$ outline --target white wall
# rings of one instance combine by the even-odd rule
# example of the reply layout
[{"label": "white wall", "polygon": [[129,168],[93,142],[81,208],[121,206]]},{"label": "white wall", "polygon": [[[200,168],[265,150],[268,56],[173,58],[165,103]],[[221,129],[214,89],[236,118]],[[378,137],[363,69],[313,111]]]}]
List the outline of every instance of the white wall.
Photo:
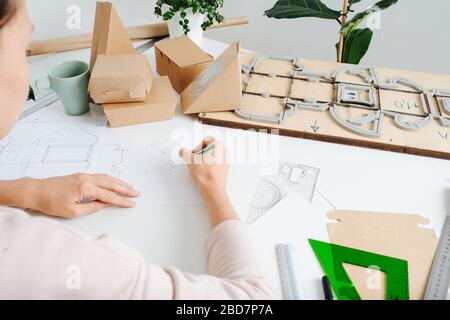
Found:
[{"label": "white wall", "polygon": [[[450,0],[399,0],[397,5],[383,12],[381,22],[381,29],[376,31],[370,52],[363,61],[364,64],[432,72],[450,74]],[[277,0],[225,0],[224,14],[229,17],[246,15],[251,18],[251,25],[241,27],[210,31],[206,35],[211,38],[228,42],[240,39],[245,48],[267,54],[333,60],[335,59],[334,45],[337,41],[338,24],[334,21],[326,21],[314,19],[274,20],[263,16],[264,11],[272,6]],[[28,0],[32,18],[36,29],[35,39],[92,31],[95,7],[95,0]],[[154,0],[111,0],[115,5],[125,25],[130,26],[157,21],[153,14]],[[73,4],[79,5],[82,10],[82,30],[71,31],[66,28],[67,7]],[[342,0],[322,0],[331,7],[337,9],[341,7]],[[364,8],[377,1],[371,0],[364,0],[355,9]]]}]

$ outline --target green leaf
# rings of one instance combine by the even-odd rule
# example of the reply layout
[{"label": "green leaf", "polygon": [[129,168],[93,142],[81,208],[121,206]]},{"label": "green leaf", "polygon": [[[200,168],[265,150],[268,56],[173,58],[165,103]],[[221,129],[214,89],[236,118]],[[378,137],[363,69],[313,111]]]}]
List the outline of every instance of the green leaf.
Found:
[{"label": "green leaf", "polygon": [[30,84],[29,89],[28,100],[33,99],[31,100],[35,100],[35,97],[34,92]]},{"label": "green leaf", "polygon": [[313,17],[325,19],[339,19],[342,14],[338,11],[332,10],[319,0],[278,0],[272,9],[266,11],[265,15],[271,18],[282,19],[291,19],[305,17]]},{"label": "green leaf", "polygon": [[337,42],[335,46],[336,50],[336,61],[340,60],[339,59],[339,48],[340,42],[338,42],[338,44]]},{"label": "green leaf", "polygon": [[373,36],[373,32],[368,28],[363,29],[356,29],[351,32],[346,40],[344,49],[343,58],[343,63],[359,64],[362,58],[364,57],[368,50]]},{"label": "green leaf", "polygon": [[370,7],[366,10],[355,15],[352,19],[348,21],[342,26],[341,31],[345,36],[346,37],[354,30],[368,17],[373,13],[379,11],[384,10],[397,3],[399,1],[397,0],[382,0]]},{"label": "green leaf", "polygon": [[363,0],[349,0],[349,5],[350,7],[355,4],[360,2]]}]

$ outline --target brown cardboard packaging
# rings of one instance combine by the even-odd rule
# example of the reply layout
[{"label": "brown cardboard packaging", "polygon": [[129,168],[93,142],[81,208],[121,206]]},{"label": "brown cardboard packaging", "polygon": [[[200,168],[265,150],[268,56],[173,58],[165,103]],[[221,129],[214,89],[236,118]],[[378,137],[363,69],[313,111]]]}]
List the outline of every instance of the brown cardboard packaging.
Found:
[{"label": "brown cardboard packaging", "polygon": [[151,69],[146,56],[138,54],[129,54],[127,55],[99,55],[91,76],[89,84],[89,91],[91,96],[95,103],[99,104],[110,103],[133,102],[144,102],[151,90],[152,82],[152,76]]},{"label": "brown cardboard packaging", "polygon": [[170,40],[161,41],[155,45],[155,52],[157,71],[161,76],[169,76],[170,79],[175,90],[180,93],[206,69],[215,59],[206,53],[186,36]]},{"label": "brown cardboard packaging", "polygon": [[188,114],[210,112],[229,111],[239,109],[241,105],[242,95],[241,67],[240,64],[240,46],[239,42],[235,42],[211,65],[181,93],[181,106],[183,113]]},{"label": "brown cardboard packaging", "polygon": [[168,77],[158,77],[153,79],[152,89],[146,101],[142,102],[111,104],[104,104],[103,108],[111,127],[118,127],[167,120],[172,119],[176,111],[177,101],[177,96]]},{"label": "brown cardboard packaging", "polygon": [[130,40],[129,36],[112,4],[108,2],[97,2],[94,27],[91,52],[90,67],[90,71],[92,72],[98,55],[115,54],[129,54],[136,53],[134,48]]}]

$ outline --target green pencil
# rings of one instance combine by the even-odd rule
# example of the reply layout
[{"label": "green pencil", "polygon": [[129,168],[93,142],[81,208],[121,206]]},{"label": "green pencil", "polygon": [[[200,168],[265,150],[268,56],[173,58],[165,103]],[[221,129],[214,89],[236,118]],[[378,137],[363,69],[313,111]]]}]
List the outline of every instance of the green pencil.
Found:
[{"label": "green pencil", "polygon": [[201,155],[206,153],[216,148],[216,145],[215,144],[211,144],[209,145],[205,148],[195,153],[198,155]]}]

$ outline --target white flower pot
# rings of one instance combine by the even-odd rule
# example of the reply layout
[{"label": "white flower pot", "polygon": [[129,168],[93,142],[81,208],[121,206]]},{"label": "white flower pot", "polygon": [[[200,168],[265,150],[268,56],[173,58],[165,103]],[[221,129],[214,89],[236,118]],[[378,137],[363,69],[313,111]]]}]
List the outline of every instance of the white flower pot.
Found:
[{"label": "white flower pot", "polygon": [[[188,35],[190,39],[194,42],[199,46],[202,46],[203,38],[203,31],[201,25],[203,24],[205,16],[204,14],[196,13],[198,14],[193,14],[191,9],[186,10],[187,15],[186,17],[189,21],[189,27],[190,31]],[[184,36],[184,31],[183,27],[179,23],[181,19],[180,14],[181,13],[177,13],[170,21],[167,21],[168,25],[169,33],[170,38],[173,39],[179,37]]]}]

